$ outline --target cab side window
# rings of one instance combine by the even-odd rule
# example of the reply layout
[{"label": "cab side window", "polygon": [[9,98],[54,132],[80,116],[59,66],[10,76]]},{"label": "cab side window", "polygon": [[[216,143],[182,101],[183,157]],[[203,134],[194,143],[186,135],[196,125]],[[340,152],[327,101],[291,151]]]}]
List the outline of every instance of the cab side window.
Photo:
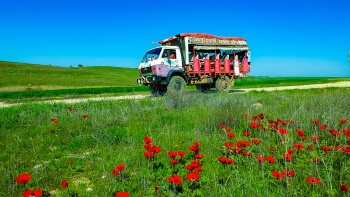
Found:
[{"label": "cab side window", "polygon": [[163,51],[162,58],[165,58],[176,59],[176,51],[172,49],[166,49]]}]

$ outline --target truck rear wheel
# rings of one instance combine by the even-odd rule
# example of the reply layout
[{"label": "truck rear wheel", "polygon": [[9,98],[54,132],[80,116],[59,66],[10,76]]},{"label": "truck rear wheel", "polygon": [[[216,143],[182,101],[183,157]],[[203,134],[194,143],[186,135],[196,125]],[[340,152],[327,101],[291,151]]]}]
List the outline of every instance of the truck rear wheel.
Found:
[{"label": "truck rear wheel", "polygon": [[167,92],[171,94],[180,94],[184,92],[185,90],[185,88],[186,84],[184,79],[180,76],[173,76],[170,80],[170,81],[167,88]]},{"label": "truck rear wheel", "polygon": [[231,88],[231,80],[226,76],[223,78],[221,78],[217,79],[216,84],[215,82],[215,86],[218,92],[230,92]]},{"label": "truck rear wheel", "polygon": [[196,88],[198,92],[200,92],[204,93],[209,92],[210,88],[211,88],[210,85],[211,84],[199,84],[201,85],[196,85]]},{"label": "truck rear wheel", "polygon": [[151,95],[156,97],[160,96],[164,96],[167,90],[167,87],[165,85],[151,84],[150,87],[150,91]]}]

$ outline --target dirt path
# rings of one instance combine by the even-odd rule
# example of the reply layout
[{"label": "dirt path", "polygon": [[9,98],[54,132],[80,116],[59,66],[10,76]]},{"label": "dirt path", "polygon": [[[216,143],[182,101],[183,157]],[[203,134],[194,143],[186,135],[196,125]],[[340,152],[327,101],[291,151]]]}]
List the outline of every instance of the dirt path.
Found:
[{"label": "dirt path", "polygon": [[[322,84],[312,84],[308,85],[290,86],[273,87],[259,88],[237,89],[232,91],[232,93],[243,93],[251,91],[276,91],[280,90],[301,89],[307,89],[318,88],[339,87],[350,87],[350,81],[343,81],[345,82],[341,82]],[[98,101],[113,100],[134,99],[142,99],[149,98],[152,96],[148,95],[128,95],[124,96],[104,97],[87,98],[77,99],[52,100],[48,101],[37,101],[33,103],[65,103],[69,104],[76,103],[92,101]],[[0,108],[4,108],[24,104],[22,103],[8,104],[1,102],[0,103]]]}]

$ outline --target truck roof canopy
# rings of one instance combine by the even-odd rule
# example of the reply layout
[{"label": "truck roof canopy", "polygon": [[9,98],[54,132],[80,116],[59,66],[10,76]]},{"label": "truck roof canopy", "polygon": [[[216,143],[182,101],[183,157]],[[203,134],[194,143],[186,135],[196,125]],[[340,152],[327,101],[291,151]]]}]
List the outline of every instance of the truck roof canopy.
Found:
[{"label": "truck roof canopy", "polygon": [[[182,33],[184,34],[179,34],[179,37],[182,38],[188,37],[188,44],[200,45],[209,46],[207,45],[216,46],[236,46],[247,47],[247,41],[243,38],[237,37],[233,37],[215,36],[210,34],[198,33]],[[174,36],[167,39],[160,41],[159,43],[163,45],[167,45],[167,43],[171,42],[177,39],[177,38],[178,37]]]}]

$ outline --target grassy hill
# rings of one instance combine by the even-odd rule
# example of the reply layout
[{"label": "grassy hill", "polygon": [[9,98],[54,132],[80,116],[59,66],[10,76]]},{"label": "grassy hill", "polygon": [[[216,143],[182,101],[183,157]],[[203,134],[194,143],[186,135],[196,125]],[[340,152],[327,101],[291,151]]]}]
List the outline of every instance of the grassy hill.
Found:
[{"label": "grassy hill", "polygon": [[0,91],[13,91],[34,90],[57,89],[77,88],[88,87],[129,86],[136,86],[136,80],[139,76],[137,68],[125,68],[101,66],[88,67],[70,68],[47,65],[43,65],[19,63],[0,61]]}]

